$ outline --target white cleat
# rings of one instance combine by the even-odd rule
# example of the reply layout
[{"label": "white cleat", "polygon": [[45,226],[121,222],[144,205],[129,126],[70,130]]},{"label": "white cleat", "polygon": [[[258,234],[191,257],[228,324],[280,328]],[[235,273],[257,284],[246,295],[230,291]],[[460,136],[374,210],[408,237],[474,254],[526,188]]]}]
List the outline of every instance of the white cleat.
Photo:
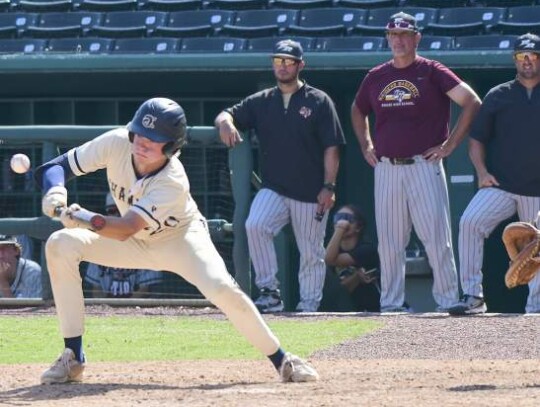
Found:
[{"label": "white cleat", "polygon": [[56,361],[41,375],[41,384],[54,384],[72,382],[78,382],[82,381],[85,364],[76,360],[74,352],[70,349],[66,348]]},{"label": "white cleat", "polygon": [[305,361],[297,356],[287,352],[283,360],[279,371],[282,382],[299,382],[318,381],[319,376],[315,369],[312,367]]}]

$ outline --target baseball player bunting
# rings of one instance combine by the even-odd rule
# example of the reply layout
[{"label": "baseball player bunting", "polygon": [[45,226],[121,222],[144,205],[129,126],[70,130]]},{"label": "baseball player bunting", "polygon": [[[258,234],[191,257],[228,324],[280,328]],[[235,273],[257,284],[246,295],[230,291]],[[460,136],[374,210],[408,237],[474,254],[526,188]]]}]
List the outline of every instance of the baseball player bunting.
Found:
[{"label": "baseball player bunting", "polygon": [[[65,348],[60,357],[41,375],[41,382],[46,384],[81,381],[85,367],[85,358],[82,346],[84,303],[79,267],[81,261],[99,264],[107,267],[167,270],[182,276],[225,313],[236,328],[254,346],[267,356],[278,370],[283,381],[306,381],[318,379],[317,372],[303,360],[283,350],[278,340],[265,323],[251,301],[232,279],[211,240],[204,219],[191,196],[189,181],[177,154],[186,137],[186,119],[182,108],[174,101],[162,97],[148,100],[142,104],[127,127],[112,130],[39,167],[35,173],[45,192],[42,202],[43,212],[49,216],[58,216],[66,228],[52,234],[46,244],[47,264]],[[64,185],[66,179],[87,174],[106,167],[110,190],[121,216],[105,216],[88,211],[75,204],[67,207],[67,191]]]}]

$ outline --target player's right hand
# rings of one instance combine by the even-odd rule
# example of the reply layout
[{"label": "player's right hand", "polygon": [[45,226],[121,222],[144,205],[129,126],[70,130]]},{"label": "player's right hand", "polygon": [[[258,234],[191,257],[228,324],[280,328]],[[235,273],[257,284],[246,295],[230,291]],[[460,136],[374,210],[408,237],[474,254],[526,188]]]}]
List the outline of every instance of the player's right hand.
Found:
[{"label": "player's right hand", "polygon": [[55,209],[59,207],[63,208],[67,206],[67,191],[65,187],[61,186],[52,186],[42,198],[42,210],[43,214],[51,218],[56,216]]},{"label": "player's right hand", "polygon": [[228,120],[225,120],[220,123],[219,128],[219,135],[222,142],[230,148],[234,147],[237,144],[242,142],[243,140],[240,135],[237,129],[232,122]]}]

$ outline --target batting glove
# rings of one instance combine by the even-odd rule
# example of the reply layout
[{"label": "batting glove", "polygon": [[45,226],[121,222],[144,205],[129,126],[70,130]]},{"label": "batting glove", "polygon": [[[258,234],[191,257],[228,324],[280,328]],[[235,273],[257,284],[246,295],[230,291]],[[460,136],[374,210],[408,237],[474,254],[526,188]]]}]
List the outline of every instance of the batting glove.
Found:
[{"label": "batting glove", "polygon": [[55,209],[59,207],[64,208],[67,206],[67,191],[65,187],[61,186],[52,186],[42,198],[42,213],[51,218],[57,216],[55,213]]},{"label": "batting glove", "polygon": [[85,227],[77,218],[74,214],[82,209],[79,204],[75,203],[70,205],[67,209],[63,210],[60,215],[60,220],[65,228],[83,228]]}]

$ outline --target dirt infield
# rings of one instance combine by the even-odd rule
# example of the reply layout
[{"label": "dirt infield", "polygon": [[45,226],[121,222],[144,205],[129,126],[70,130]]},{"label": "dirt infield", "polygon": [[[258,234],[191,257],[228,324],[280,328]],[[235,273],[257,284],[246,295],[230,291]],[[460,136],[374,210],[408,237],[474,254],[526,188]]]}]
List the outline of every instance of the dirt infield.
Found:
[{"label": "dirt infield", "polygon": [[[464,318],[454,318],[439,314],[387,315],[336,315],[315,314],[311,315],[288,315],[287,319],[349,318],[351,322],[360,317],[384,322],[383,328],[368,335],[315,353],[309,358],[321,375],[321,381],[307,384],[281,384],[270,364],[263,361],[248,361],[117,363],[92,363],[87,367],[85,383],[81,384],[42,386],[38,384],[39,376],[46,365],[32,365],[0,366],[0,406],[7,406],[168,406],[387,406],[405,407],[436,406],[536,406],[540,406],[540,315],[488,315]],[[217,312],[205,311],[209,318],[222,318]],[[170,311],[155,310],[139,312],[154,314]],[[108,310],[96,309],[94,314],[108,314]],[[268,319],[282,318],[267,315]]]}]

